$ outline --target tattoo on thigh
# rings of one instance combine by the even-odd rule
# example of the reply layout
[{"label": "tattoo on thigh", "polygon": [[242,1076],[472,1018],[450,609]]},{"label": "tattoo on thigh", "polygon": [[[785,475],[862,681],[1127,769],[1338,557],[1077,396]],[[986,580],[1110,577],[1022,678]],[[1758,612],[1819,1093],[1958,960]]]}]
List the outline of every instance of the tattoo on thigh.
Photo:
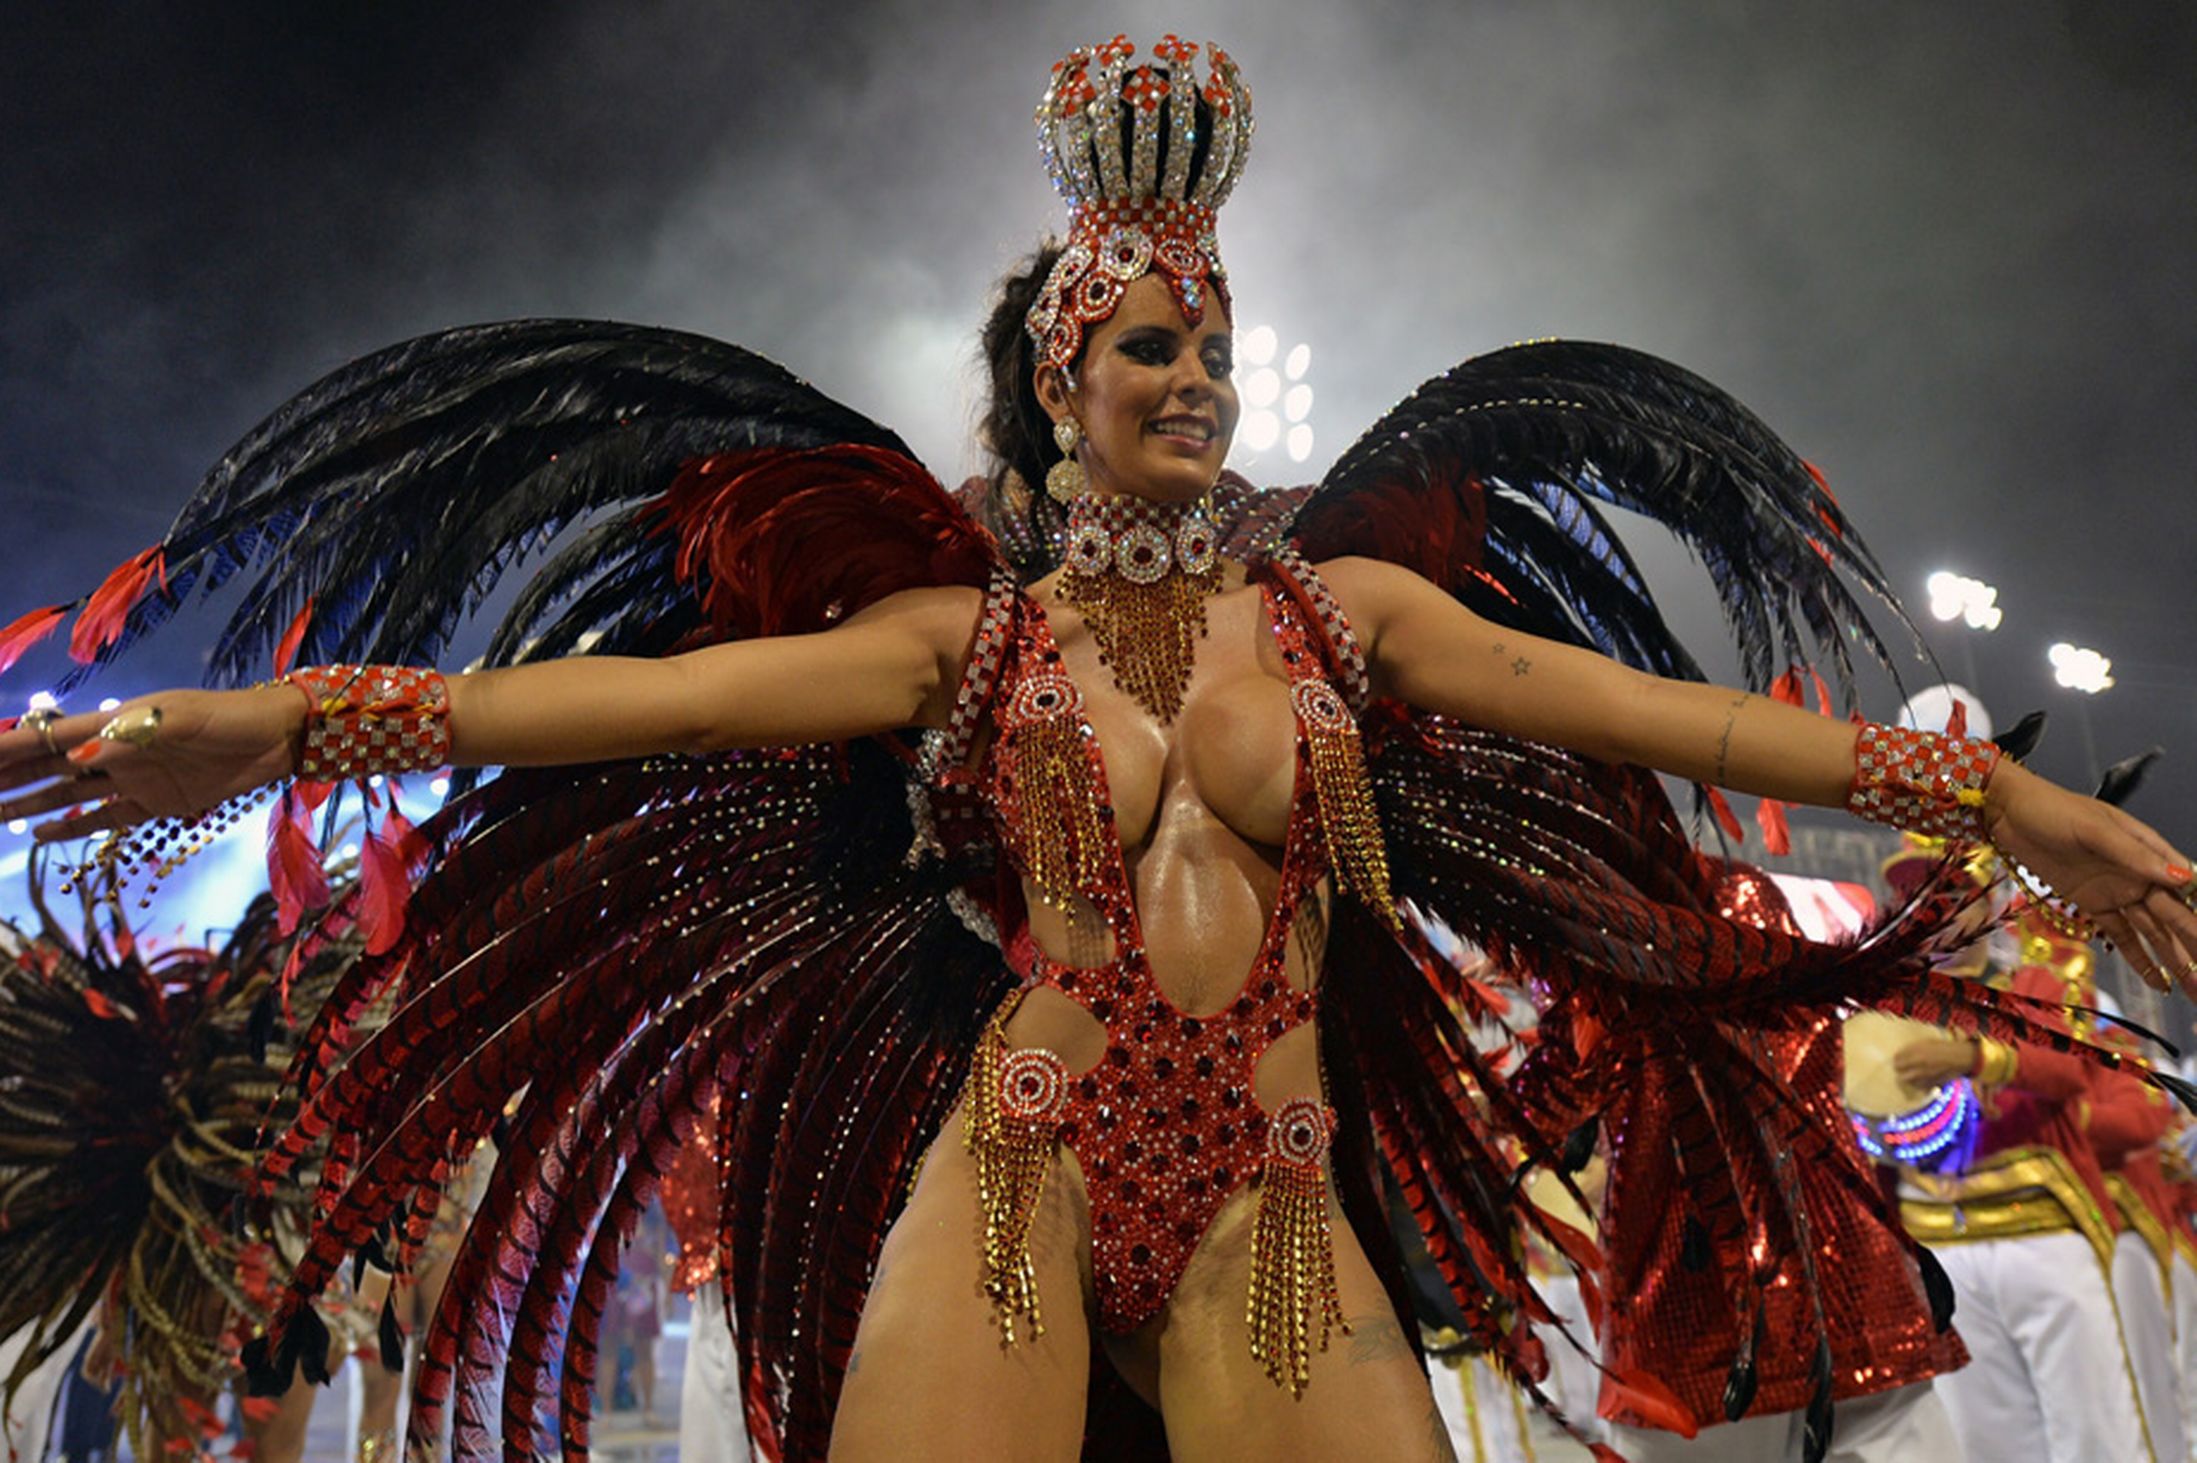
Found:
[{"label": "tattoo on thigh", "polygon": [[1711,782],[1720,785],[1726,782],[1729,749],[1738,711],[1744,708],[1751,697],[1743,695],[1732,701],[1718,743],[1716,763]]},{"label": "tattoo on thigh", "polygon": [[1408,1341],[1394,1317],[1385,1313],[1374,1313],[1348,1319],[1351,1341],[1348,1360],[1352,1366],[1379,1363],[1399,1357],[1409,1357],[1413,1354]]}]

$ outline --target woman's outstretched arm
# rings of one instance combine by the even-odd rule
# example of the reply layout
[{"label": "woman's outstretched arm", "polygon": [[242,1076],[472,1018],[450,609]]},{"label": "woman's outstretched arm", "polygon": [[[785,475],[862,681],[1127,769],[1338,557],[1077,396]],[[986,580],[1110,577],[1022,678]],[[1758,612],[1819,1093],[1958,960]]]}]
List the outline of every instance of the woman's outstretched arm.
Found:
[{"label": "woman's outstretched arm", "polygon": [[[901,591],[827,631],[731,642],[665,658],[581,657],[452,676],[448,682],[452,761],[461,765],[554,765],[647,755],[837,740],[910,726],[943,725],[981,611],[981,591],[952,587]],[[48,728],[60,757],[30,725],[0,736],[0,820],[95,804],[38,826],[38,838],[52,842],[165,816],[191,815],[294,771],[307,701],[293,686],[276,685],[236,692],[172,691],[135,699],[117,711],[58,718]],[[98,738],[107,722],[156,705],[161,712],[159,735],[145,748]]]},{"label": "woman's outstretched arm", "polygon": [[[1642,673],[1590,651],[1502,629],[1474,614],[1419,575],[1383,561],[1345,557],[1321,566],[1364,643],[1377,692],[1485,728],[1756,795],[1821,806],[1844,807],[1856,773],[1856,727],[1757,695]],[[1986,786],[1983,816],[1993,840],[2093,918],[2155,986],[2178,981],[2197,994],[2197,915],[2187,902],[2191,860],[2140,820],[2002,761]]]}]

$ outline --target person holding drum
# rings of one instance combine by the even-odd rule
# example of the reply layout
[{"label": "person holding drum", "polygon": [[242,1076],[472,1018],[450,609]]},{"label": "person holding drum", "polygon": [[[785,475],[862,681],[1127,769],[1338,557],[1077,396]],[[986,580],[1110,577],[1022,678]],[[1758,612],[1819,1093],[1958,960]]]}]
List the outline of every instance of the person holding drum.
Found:
[{"label": "person holding drum", "polygon": [[[1889,1049],[1889,1068],[1911,1097],[1965,1088],[1974,1095],[1970,1130],[1928,1155],[1910,1149],[1900,1172],[1901,1216],[1910,1234],[1932,1249],[1954,1286],[1959,1331],[1971,1354],[1970,1365],[1938,1376],[1935,1383],[1968,1458],[1996,1463],[2084,1463],[2123,1458],[2182,1463],[2148,1424],[2120,1324],[2112,1279],[2121,1226],[2092,1137],[2094,1125],[2115,1122],[2114,1103],[2145,1100],[2140,1093],[2096,1087],[2082,1059],[2047,1046],[1958,1037],[1923,1026]],[[2009,968],[1993,959],[1983,933],[1993,914],[1981,898],[1966,913],[1979,934],[1958,972],[2057,1007],[2071,998],[2061,974],[2035,962]],[[1943,849],[1912,836],[1882,871],[1896,893],[1910,896],[1942,861]],[[1989,886],[1995,871],[1981,859],[1969,866],[1978,886]],[[1901,1118],[1877,1114],[1875,1131],[1899,1128]],[[1855,1063],[1867,1072],[1872,1056],[1859,1050]],[[1870,1087],[1866,1075],[1848,1089]]]}]

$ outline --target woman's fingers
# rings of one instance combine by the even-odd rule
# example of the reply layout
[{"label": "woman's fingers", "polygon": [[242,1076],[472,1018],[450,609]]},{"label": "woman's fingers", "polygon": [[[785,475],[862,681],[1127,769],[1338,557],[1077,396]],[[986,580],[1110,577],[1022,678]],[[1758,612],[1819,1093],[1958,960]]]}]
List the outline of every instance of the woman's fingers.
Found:
[{"label": "woman's fingers", "polygon": [[2123,950],[2132,961],[2139,959],[2149,963],[2145,975],[2148,982],[2161,989],[2170,989],[2181,980],[2183,958],[2175,942],[2145,905],[2139,902],[2128,906],[2121,913],[2141,942],[2140,953]]},{"label": "woman's fingers", "polygon": [[34,831],[37,841],[44,843],[66,842],[100,833],[124,829],[150,820],[152,816],[139,803],[126,799],[115,799],[41,825]]},{"label": "woman's fingers", "polygon": [[2113,820],[2116,826],[2146,852],[2151,855],[2156,868],[2145,868],[2141,857],[2135,865],[2149,877],[2170,885],[2188,884],[2192,877],[2192,859],[2143,821],[2116,808]]},{"label": "woman's fingers", "polygon": [[0,803],[0,821],[13,821],[96,800],[106,796],[106,779],[102,777],[71,778],[52,782],[34,791]]},{"label": "woman's fingers", "polygon": [[95,736],[109,718],[109,713],[95,712],[56,718],[46,725],[52,741],[51,750],[35,725],[20,725],[0,736],[0,792],[53,774],[37,769],[54,763],[56,751],[63,754]]},{"label": "woman's fingers", "polygon": [[72,774],[76,769],[66,756],[55,756],[40,750],[38,754],[0,772],[0,791],[5,791]]},{"label": "woman's fingers", "polygon": [[2197,957],[2197,909],[2192,909],[2188,896],[2183,890],[2160,887],[2148,892],[2144,901],[2155,917],[2178,941],[2186,957]]},{"label": "woman's fingers", "polygon": [[2100,932],[2145,982],[2155,989],[2164,991],[2172,988],[2173,982],[2150,958],[2136,930],[2124,912],[2111,912],[2093,916],[2094,922]]}]

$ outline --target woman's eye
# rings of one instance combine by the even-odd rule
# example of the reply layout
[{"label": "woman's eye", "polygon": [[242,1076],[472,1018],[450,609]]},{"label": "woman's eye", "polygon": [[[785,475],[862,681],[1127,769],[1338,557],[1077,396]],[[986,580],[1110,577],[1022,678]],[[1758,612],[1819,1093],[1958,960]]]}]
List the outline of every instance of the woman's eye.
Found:
[{"label": "woman's eye", "polygon": [[1156,341],[1145,340],[1132,342],[1124,347],[1126,353],[1141,363],[1155,365],[1164,364],[1169,358],[1169,351],[1164,345]]},{"label": "woman's eye", "polygon": [[1208,373],[1214,377],[1224,377],[1232,374],[1233,366],[1232,358],[1225,356],[1213,356],[1207,358],[1205,365]]}]

